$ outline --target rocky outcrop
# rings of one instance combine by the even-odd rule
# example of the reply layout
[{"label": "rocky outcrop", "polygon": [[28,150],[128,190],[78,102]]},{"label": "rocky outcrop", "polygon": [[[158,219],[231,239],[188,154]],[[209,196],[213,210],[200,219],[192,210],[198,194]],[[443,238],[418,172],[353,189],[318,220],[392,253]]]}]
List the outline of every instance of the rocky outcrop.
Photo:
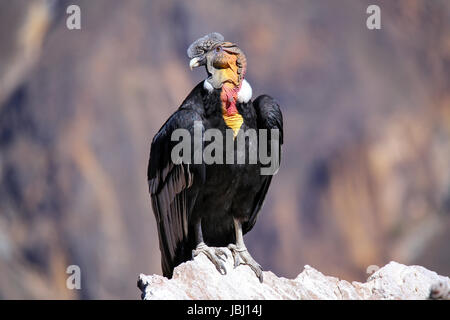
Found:
[{"label": "rocky outcrop", "polygon": [[425,299],[429,298],[438,299],[450,299],[450,279],[420,266],[407,266],[395,262],[391,262],[371,275],[365,283],[344,281],[332,276],[327,276],[307,264],[301,273],[294,279],[289,279],[277,276],[271,271],[264,272],[264,281],[262,285],[248,266],[233,267],[233,259],[230,252],[225,249],[228,255],[226,262],[227,275],[220,275],[205,255],[199,255],[193,260],[182,264],[175,268],[173,278],[169,279],[159,275],[139,275],[138,286],[142,292],[142,299],[147,300],[170,299]]}]

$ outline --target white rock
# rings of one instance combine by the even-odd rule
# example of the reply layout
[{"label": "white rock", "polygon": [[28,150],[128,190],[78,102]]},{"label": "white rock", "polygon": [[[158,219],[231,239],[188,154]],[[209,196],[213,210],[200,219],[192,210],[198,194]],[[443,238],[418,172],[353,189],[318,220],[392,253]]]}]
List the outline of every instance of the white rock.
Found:
[{"label": "white rock", "polygon": [[425,299],[429,298],[432,285],[435,291],[434,298],[449,299],[450,279],[428,270],[420,266],[406,266],[395,262],[391,262],[370,276],[367,282],[363,283],[340,280],[334,277],[326,276],[310,266],[306,265],[301,273],[294,279],[289,279],[278,277],[270,271],[264,271],[264,282],[261,284],[251,269],[247,266],[241,265],[234,269],[232,255],[228,249],[224,248],[229,257],[224,264],[227,270],[227,275],[221,275],[205,255],[200,254],[193,260],[182,264],[175,268],[173,278],[169,279],[159,275],[139,275],[138,286],[142,292],[142,298],[146,300],[171,299],[285,299]]}]

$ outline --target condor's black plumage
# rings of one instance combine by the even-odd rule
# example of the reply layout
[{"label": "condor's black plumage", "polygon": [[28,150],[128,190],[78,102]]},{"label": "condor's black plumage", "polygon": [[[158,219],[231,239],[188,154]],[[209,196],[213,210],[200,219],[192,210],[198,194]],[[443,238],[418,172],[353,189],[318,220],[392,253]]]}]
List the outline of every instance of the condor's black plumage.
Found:
[{"label": "condor's black plumage", "polygon": [[[220,259],[224,252],[213,247],[229,247],[235,259],[235,265],[248,264],[262,281],[262,269],[251,257],[244,245],[242,235],[252,229],[265,198],[272,179],[272,175],[261,175],[261,163],[229,164],[173,164],[171,157],[171,151],[178,142],[171,139],[172,133],[177,129],[186,129],[194,137],[194,122],[199,121],[203,132],[211,128],[220,129],[225,140],[227,129],[231,131],[226,122],[226,101],[224,102],[224,88],[211,88],[204,81],[195,87],[179,108],[166,122],[155,136],[152,141],[147,175],[153,210],[156,217],[161,253],[163,275],[171,278],[174,267],[200,253],[206,254],[220,272],[226,272]],[[280,133],[280,149],[283,138],[283,126],[282,115],[278,105],[271,97],[264,95],[253,101],[246,99],[234,99],[236,110],[233,116],[242,116],[242,124],[239,131],[244,132],[248,129],[278,129]],[[196,63],[203,58],[203,64],[208,64],[208,57],[194,57]],[[212,47],[207,48],[199,54],[205,54],[212,50],[216,52],[213,41]],[[211,67],[207,73],[213,77],[216,70]],[[248,151],[250,142],[246,140],[245,147]],[[219,38],[215,43],[223,44]],[[270,145],[270,140],[263,142]],[[222,67],[217,72],[224,71]]]}]

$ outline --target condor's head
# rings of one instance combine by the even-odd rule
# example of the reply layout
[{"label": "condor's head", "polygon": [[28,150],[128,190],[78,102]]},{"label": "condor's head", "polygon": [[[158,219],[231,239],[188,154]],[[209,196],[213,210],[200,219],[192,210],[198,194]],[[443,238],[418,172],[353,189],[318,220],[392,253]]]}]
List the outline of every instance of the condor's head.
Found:
[{"label": "condor's head", "polygon": [[211,33],[197,40],[191,44],[187,51],[188,56],[190,59],[190,69],[201,66],[205,66],[208,76],[206,80],[213,88],[218,89],[222,88],[227,83],[226,87],[235,88],[240,88],[244,79],[247,64],[245,55],[239,47],[233,43],[224,41],[224,37],[218,33]]}]

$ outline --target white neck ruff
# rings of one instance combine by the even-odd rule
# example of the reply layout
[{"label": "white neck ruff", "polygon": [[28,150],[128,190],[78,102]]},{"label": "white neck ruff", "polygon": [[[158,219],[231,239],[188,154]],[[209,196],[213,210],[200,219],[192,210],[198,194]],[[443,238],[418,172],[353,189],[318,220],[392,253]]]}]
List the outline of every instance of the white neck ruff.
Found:
[{"label": "white neck ruff", "polygon": [[[237,101],[241,103],[245,103],[249,102],[252,97],[252,89],[249,83],[244,79],[242,83],[242,85],[238,93],[237,97]],[[205,79],[203,86],[208,92],[212,92],[214,89],[212,85]]]}]

